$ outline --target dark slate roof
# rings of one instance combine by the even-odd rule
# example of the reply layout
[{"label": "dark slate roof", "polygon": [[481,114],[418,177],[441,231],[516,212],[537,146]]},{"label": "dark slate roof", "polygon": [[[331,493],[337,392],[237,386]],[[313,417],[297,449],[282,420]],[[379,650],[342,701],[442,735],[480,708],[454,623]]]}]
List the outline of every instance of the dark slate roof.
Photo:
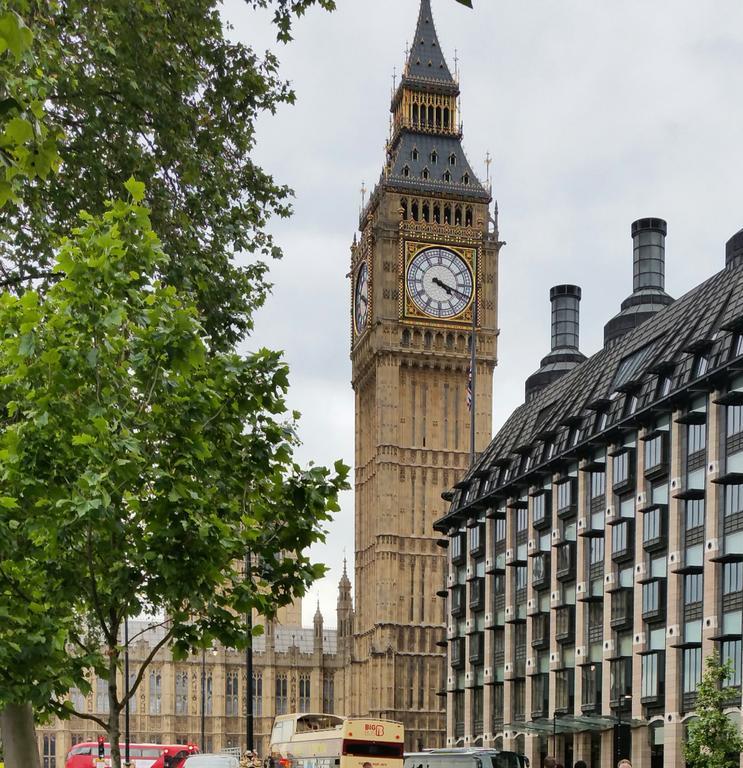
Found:
[{"label": "dark slate roof", "polygon": [[[606,444],[620,433],[652,422],[659,411],[663,412],[697,392],[710,390],[713,379],[726,375],[731,367],[743,370],[743,348],[737,344],[743,329],[743,264],[734,263],[698,286],[609,347],[604,348],[515,410],[467,475],[453,490],[443,495],[452,502],[449,513],[436,523],[436,529],[445,531],[453,521],[492,505],[495,499],[513,495],[517,488],[522,493],[538,472],[554,472],[562,462],[588,455],[595,447]],[[672,383],[668,396],[660,396],[658,386],[660,376],[670,376]],[[709,361],[706,373],[699,375],[694,364],[700,354],[705,354]],[[626,412],[627,399],[638,396],[637,407],[631,415]],[[568,446],[569,431],[576,428],[580,430],[577,443]],[[607,419],[599,433],[597,413],[607,410]],[[545,457],[545,445],[551,441],[555,447],[550,458]]]},{"label": "dark slate roof", "polygon": [[430,0],[422,0],[414,39],[410,49],[405,76],[410,79],[429,81],[435,81],[446,84],[457,85],[449,69],[439,43],[432,14]]},{"label": "dark slate roof", "polygon": [[[407,131],[402,133],[393,153],[390,172],[386,180],[395,186],[438,193],[449,193],[489,199],[490,195],[478,180],[467,159],[459,138],[455,136],[432,135]],[[450,178],[449,182],[444,179],[448,171]],[[424,178],[424,171],[428,171],[428,178]],[[432,158],[435,152],[436,163]],[[454,164],[449,161],[453,156]],[[465,177],[469,181],[465,185]]]}]

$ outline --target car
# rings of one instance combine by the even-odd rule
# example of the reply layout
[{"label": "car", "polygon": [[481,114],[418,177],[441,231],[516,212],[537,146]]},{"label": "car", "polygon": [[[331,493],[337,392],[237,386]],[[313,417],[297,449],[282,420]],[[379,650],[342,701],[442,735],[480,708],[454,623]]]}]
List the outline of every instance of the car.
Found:
[{"label": "car", "polygon": [[218,754],[200,754],[189,756],[184,763],[184,768],[239,768],[239,762],[238,758],[230,755]]},{"label": "car", "polygon": [[404,768],[529,768],[529,760],[523,755],[509,751],[504,751],[493,748],[441,748],[427,750],[415,753],[405,753],[404,758]]}]

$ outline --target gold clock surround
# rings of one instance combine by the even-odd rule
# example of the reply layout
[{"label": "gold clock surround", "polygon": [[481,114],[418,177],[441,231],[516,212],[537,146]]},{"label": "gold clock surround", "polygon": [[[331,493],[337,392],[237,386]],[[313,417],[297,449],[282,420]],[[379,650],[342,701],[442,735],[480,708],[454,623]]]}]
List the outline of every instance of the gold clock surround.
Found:
[{"label": "gold clock surround", "polygon": [[[403,321],[418,324],[465,327],[471,326],[473,305],[476,296],[479,304],[480,289],[479,291],[478,247],[457,245],[450,242],[432,241],[400,238],[399,287],[399,305],[400,317]],[[454,253],[464,261],[473,277],[473,294],[464,310],[452,318],[436,318],[429,315],[420,310],[408,292],[407,283],[407,274],[409,266],[418,254],[430,248],[444,248]]]}]

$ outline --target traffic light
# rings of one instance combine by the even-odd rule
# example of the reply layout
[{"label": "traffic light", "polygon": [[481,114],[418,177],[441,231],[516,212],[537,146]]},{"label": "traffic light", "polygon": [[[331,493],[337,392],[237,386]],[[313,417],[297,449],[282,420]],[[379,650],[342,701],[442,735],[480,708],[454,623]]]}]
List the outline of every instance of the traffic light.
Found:
[{"label": "traffic light", "polygon": [[98,755],[99,759],[104,759],[105,749],[104,745],[105,743],[105,736],[98,736]]}]

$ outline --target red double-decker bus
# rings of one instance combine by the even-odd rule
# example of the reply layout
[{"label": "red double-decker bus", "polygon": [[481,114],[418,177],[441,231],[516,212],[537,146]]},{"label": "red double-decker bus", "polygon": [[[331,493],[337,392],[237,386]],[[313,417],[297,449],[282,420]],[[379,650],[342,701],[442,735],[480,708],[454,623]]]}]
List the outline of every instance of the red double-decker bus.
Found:
[{"label": "red double-decker bus", "polygon": [[[200,752],[194,744],[180,745],[167,745],[131,743],[129,750],[131,762],[135,768],[182,768],[184,761],[188,756]],[[104,751],[103,763],[99,761],[99,742],[84,742],[73,746],[67,756],[65,768],[98,768],[102,766],[110,768],[111,764],[111,751],[109,742],[103,743]],[[120,747],[123,763],[125,752],[125,745],[120,743]]]}]

